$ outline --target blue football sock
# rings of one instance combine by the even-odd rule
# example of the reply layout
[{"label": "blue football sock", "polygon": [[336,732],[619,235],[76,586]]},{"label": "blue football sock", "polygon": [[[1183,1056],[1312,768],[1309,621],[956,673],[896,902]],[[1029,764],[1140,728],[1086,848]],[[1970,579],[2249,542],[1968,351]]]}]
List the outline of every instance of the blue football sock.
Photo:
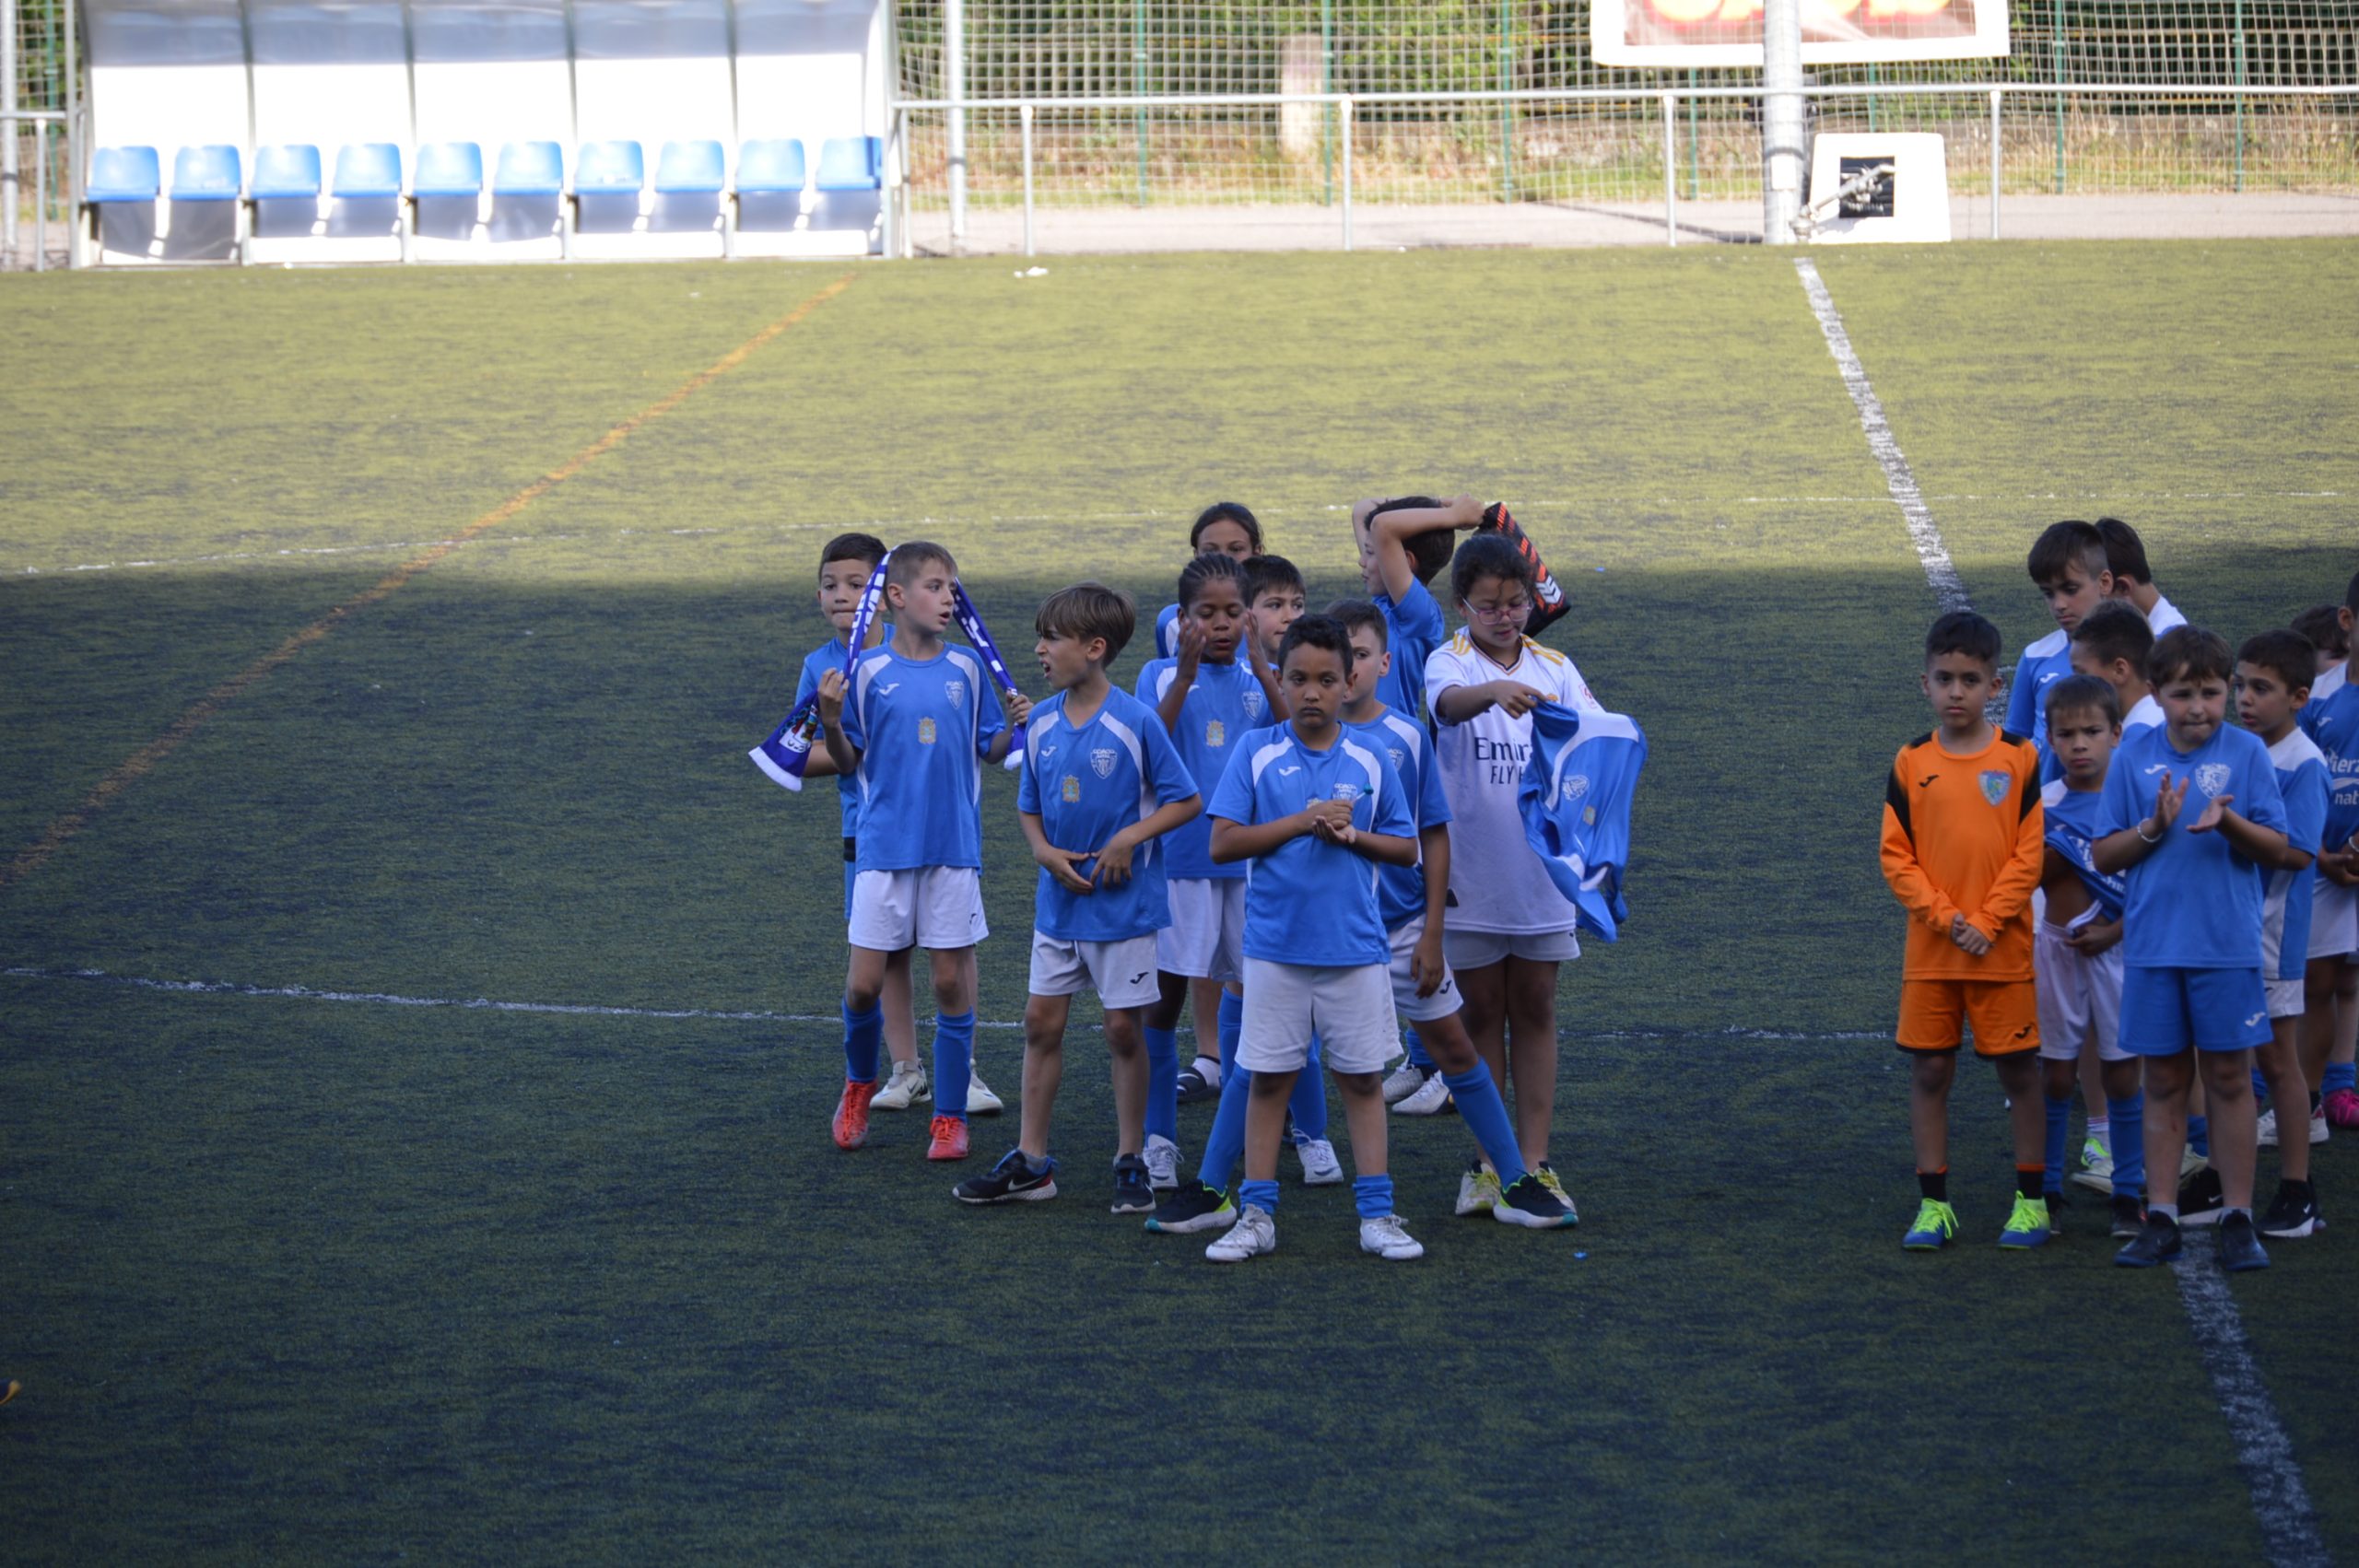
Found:
[{"label": "blue football sock", "polygon": [[[1235,1070],[1243,1014],[1243,998],[1224,989],[1219,999],[1217,1020],[1217,1049],[1225,1081]],[[1199,1054],[1203,1054],[1199,1041]]]},{"label": "blue football sock", "polygon": [[2251,1081],[2257,1105],[2265,1102],[2268,1092],[2268,1085],[2264,1075],[2257,1066],[2251,1072]]},{"label": "blue football sock", "polygon": [[881,1006],[873,1004],[865,1013],[856,1013],[847,1002],[842,1008],[847,1079],[853,1082],[873,1083],[877,1078],[884,1024]]},{"label": "blue football sock", "polygon": [[1161,1136],[1177,1141],[1177,1094],[1178,1051],[1176,1030],[1146,1027],[1144,1032],[1148,1070],[1148,1088],[1144,1117],[1144,1130],[1148,1136]]},{"label": "blue football sock", "polygon": [[2330,1062],[2324,1071],[2320,1092],[2324,1094],[2359,1090],[2359,1061],[2350,1062]]},{"label": "blue football sock", "polygon": [[1353,1184],[1357,1214],[1364,1219],[1380,1218],[1394,1212],[1393,1184],[1389,1175],[1356,1176]]},{"label": "blue football sock", "polygon": [[1198,1177],[1206,1187],[1226,1190],[1241,1154],[1252,1074],[1239,1069],[1226,1073],[1213,1122],[1198,1166]]},{"label": "blue football sock", "polygon": [[1442,1075],[1467,1128],[1496,1172],[1502,1187],[1510,1187],[1527,1174],[1504,1102],[1485,1063],[1478,1059],[1470,1071]]},{"label": "blue football sock", "polygon": [[1259,1181],[1248,1180],[1242,1184],[1238,1193],[1242,1205],[1254,1205],[1273,1215],[1277,1205],[1279,1187],[1274,1179]]},{"label": "blue football sock", "polygon": [[2062,1098],[2049,1097],[2045,1100],[2045,1164],[2044,1191],[2061,1192],[2072,1100],[2069,1093]]},{"label": "blue football sock", "polygon": [[2208,1133],[2208,1117],[2204,1116],[2192,1116],[2188,1118],[2186,1133],[2187,1146],[2199,1155],[2208,1158],[2211,1153]]},{"label": "blue football sock", "polygon": [[1429,1077],[1437,1069],[1437,1064],[1423,1045],[1416,1030],[1412,1026],[1406,1032],[1407,1051],[1409,1063]]},{"label": "blue football sock", "polygon": [[933,1049],[934,1067],[933,1090],[935,1114],[966,1118],[976,1018],[972,1009],[957,1015],[938,1014]]},{"label": "blue football sock", "polygon": [[1297,1075],[1289,1102],[1297,1130],[1305,1138],[1324,1141],[1328,1134],[1329,1110],[1320,1042],[1314,1034],[1305,1069]]},{"label": "blue football sock", "polygon": [[2144,1199],[2146,1188],[2142,1132],[2143,1095],[2142,1092],[2124,1098],[2107,1097],[2107,1110],[2112,1130],[2110,1145],[2113,1160],[2113,1188],[2115,1195]]}]

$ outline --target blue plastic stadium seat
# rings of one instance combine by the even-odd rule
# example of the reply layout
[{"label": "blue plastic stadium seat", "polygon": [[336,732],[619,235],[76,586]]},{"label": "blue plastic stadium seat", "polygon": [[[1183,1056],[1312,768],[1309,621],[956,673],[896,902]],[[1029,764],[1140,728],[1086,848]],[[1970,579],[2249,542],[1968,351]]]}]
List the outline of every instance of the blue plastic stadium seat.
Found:
[{"label": "blue plastic stadium seat", "polygon": [[317,146],[295,144],[263,146],[256,151],[252,197],[256,201],[284,199],[317,198],[321,188],[322,160]]},{"label": "blue plastic stadium seat", "polygon": [[804,153],[801,141],[792,139],[746,140],[741,146],[735,189],[740,195],[800,193],[806,183]]},{"label": "blue plastic stadium seat", "polygon": [[332,195],[346,199],[373,199],[394,198],[402,194],[402,159],[399,146],[389,143],[346,145],[337,153]]},{"label": "blue plastic stadium seat", "polygon": [[479,195],[483,187],[483,162],[479,146],[471,142],[429,144],[419,148],[413,194],[421,197],[470,197]]},{"label": "blue plastic stadium seat", "polygon": [[93,151],[90,182],[83,199],[89,204],[151,202],[158,198],[160,189],[160,165],[158,151],[150,146],[100,147]]},{"label": "blue plastic stadium seat", "polygon": [[242,193],[242,169],[240,149],[233,146],[213,145],[181,147],[176,154],[170,196],[174,202],[227,202],[239,200]]},{"label": "blue plastic stadium seat", "polygon": [[845,138],[829,138],[823,144],[816,181],[817,189],[823,192],[874,190],[882,188],[882,138],[868,136]]},{"label": "blue plastic stadium seat", "polygon": [[561,146],[554,141],[507,142],[500,150],[492,187],[495,195],[529,196],[557,196],[564,194],[564,166]]},{"label": "blue plastic stadium seat", "polygon": [[575,176],[575,188],[578,194],[637,194],[645,186],[644,154],[640,142],[617,140],[581,144]]},{"label": "blue plastic stadium seat", "polygon": [[658,194],[717,193],[724,190],[724,152],[722,143],[710,140],[666,142],[661,149],[654,187]]}]

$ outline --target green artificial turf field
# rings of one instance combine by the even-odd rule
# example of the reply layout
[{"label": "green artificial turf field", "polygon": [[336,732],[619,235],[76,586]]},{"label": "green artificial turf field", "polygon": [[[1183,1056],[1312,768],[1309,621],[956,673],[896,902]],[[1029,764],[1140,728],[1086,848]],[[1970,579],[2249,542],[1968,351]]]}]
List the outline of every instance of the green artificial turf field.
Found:
[{"label": "green artificial turf field", "polygon": [[[2253,1560],[2264,1538],[2172,1276],[2117,1271],[2093,1200],[2034,1256],[1992,1247],[2013,1175],[1990,1074],[1962,1071],[1952,1161],[1965,1245],[1929,1258],[1894,1245],[1913,1207],[1902,1069],[1887,1043],[1902,929],[1872,850],[1891,751],[1930,723],[1914,678],[1934,599],[1787,255],[1731,251],[1060,260],[1021,280],[1003,263],[39,276],[0,280],[0,1514],[9,1559],[1303,1559]],[[1067,1196],[1011,1211],[962,1211],[907,1115],[851,1157],[831,1147],[842,940],[833,801],[780,792],[745,763],[823,628],[810,603],[818,544],[844,526],[946,542],[1020,671],[1038,598],[1086,575],[1165,603],[1197,507],[1244,499],[1324,599],[1356,589],[1344,511],[1361,494],[1465,488],[1514,506],[1575,598],[1553,641],[1650,735],[1625,940],[1567,968],[1557,1158],[1583,1211],[1579,1231],[1534,1235],[1448,1214],[1466,1138],[1456,1120],[1395,1125],[1393,1168],[1424,1263],[1357,1257],[1347,1190],[1285,1188],[1277,1257],[1234,1270],[1104,1211],[1111,1115],[1093,1036],[1076,1029],[1059,1124]],[[1817,261],[1972,596],[2018,647],[2047,628],[2022,553],[2048,521],[2114,512],[2140,525],[2172,598],[2236,638],[2335,594],[2353,568],[2359,250],[2283,244],[1992,246],[1819,253]],[[2232,1290],[2330,1552],[2359,1557],[2359,1432],[2349,1413],[2359,1140],[2319,1156],[2330,1231]],[[1005,774],[989,781],[980,1067],[1014,1101],[1031,883]],[[851,283],[681,399],[672,395],[842,275]],[[670,404],[520,509],[501,505],[663,399]],[[324,628],[176,732],[184,713],[311,626]],[[1014,1137],[1013,1118],[977,1122],[977,1168]],[[403,1004],[395,1000],[566,1004],[572,1013]],[[468,541],[386,590],[387,573],[463,532]]]}]

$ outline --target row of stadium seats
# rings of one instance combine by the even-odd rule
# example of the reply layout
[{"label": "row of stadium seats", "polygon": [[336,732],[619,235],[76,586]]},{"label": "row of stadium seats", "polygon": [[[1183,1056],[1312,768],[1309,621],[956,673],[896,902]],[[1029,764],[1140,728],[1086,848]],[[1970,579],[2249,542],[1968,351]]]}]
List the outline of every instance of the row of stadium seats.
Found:
[{"label": "row of stadium seats", "polygon": [[[93,215],[100,205],[158,201],[252,205],[279,200],[316,200],[323,193],[320,148],[309,144],[263,146],[255,154],[252,181],[245,182],[241,148],[224,144],[179,148],[170,186],[163,187],[158,153],[150,146],[96,148],[83,206]],[[882,190],[882,138],[860,135],[823,141],[816,181],[809,178],[803,142],[785,138],[748,140],[740,145],[734,182],[729,177],[723,145],[715,140],[667,141],[660,150],[652,189],[657,195],[714,195],[730,204],[733,229],[738,197]],[[580,146],[569,185],[561,146],[554,141],[520,141],[501,146],[488,189],[491,196],[557,197],[569,205],[584,197],[636,196],[649,188],[642,146],[637,141],[595,141]],[[424,145],[417,151],[414,176],[405,189],[402,149],[388,142],[340,146],[325,194],[334,200],[479,199],[486,191],[482,148],[472,141]],[[569,251],[572,225],[564,224]]]}]

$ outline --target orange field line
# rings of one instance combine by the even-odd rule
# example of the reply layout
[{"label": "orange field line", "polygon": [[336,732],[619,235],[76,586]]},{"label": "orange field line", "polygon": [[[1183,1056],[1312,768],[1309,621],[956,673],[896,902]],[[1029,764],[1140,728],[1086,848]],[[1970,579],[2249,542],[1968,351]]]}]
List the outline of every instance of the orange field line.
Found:
[{"label": "orange field line", "polygon": [[308,648],[324,639],[344,619],[383,600],[481,533],[508,521],[620,445],[644,426],[670,413],[708,384],[743,364],[751,355],[804,320],[813,310],[850,287],[854,275],[847,273],[663,397],[611,428],[559,466],[475,520],[453,535],[400,564],[369,589],[332,609],[204,695],[156,737],[118,764],[76,805],[53,820],[0,871],[0,889],[7,888],[38,869],[90,821],[241,695]]}]

